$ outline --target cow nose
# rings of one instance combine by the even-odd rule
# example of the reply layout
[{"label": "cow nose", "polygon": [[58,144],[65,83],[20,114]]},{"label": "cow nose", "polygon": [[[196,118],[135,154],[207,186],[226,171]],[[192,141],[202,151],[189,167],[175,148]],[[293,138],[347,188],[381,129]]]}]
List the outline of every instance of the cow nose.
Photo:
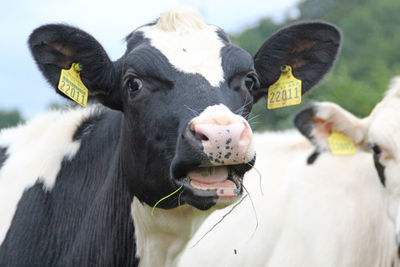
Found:
[{"label": "cow nose", "polygon": [[225,165],[245,163],[249,162],[254,156],[251,152],[252,131],[246,120],[242,117],[232,113],[230,111],[219,114],[217,112],[209,114],[209,116],[200,116],[199,118],[195,118],[190,125],[190,129],[195,136],[197,140],[200,140],[203,146],[203,151],[207,156],[211,163],[217,165]]},{"label": "cow nose", "polygon": [[227,125],[210,124],[192,124],[191,128],[194,132],[197,138],[202,141],[205,150],[211,150],[216,148],[221,145],[228,147],[233,149],[237,144],[240,147],[247,147],[250,142],[250,133],[248,127],[243,123],[234,123]]}]

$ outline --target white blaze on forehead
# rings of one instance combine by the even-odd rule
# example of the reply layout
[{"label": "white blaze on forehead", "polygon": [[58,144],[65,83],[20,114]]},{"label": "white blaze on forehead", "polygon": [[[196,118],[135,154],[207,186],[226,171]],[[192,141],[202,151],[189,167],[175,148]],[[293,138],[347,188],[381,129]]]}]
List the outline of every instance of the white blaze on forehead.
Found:
[{"label": "white blaze on forehead", "polygon": [[150,40],[150,44],[161,52],[177,70],[187,73],[198,74],[202,75],[213,86],[218,86],[224,79],[224,75],[222,65],[222,61],[220,53],[221,49],[224,45],[217,33],[218,29],[216,26],[205,24],[198,12],[192,9],[187,8],[178,10],[170,10],[163,13],[155,25],[142,27],[138,31],[144,32],[144,36]]},{"label": "white blaze on forehead", "polygon": [[73,136],[80,122],[93,113],[93,107],[85,110],[80,109],[64,112],[51,112],[41,116],[29,122],[28,124],[17,127],[4,130],[0,133],[0,147],[6,147],[8,157],[0,171],[0,244],[2,243],[10,226],[19,201],[25,191],[31,187],[38,181],[43,183],[44,190],[52,190],[61,167],[61,164],[64,158],[72,159],[80,148],[80,142],[73,140]]}]

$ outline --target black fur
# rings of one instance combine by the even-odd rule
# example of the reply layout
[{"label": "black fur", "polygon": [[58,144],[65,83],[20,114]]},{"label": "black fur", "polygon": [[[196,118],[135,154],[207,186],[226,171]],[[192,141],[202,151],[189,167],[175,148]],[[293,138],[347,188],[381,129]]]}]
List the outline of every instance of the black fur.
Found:
[{"label": "black fur", "polygon": [[[332,66],[337,54],[340,49],[341,39],[340,31],[332,25],[322,22],[309,22],[307,23],[300,23],[292,25],[280,30],[271,36],[261,47],[254,57],[255,67],[259,76],[261,87],[254,94],[254,101],[267,94],[268,88],[271,85],[279,78],[281,72],[280,67],[284,65],[290,65],[296,78],[302,80],[302,95],[318,83],[324,75]],[[268,61],[268,65],[264,64]]]},{"label": "black fur", "polygon": [[7,147],[0,147],[0,170],[1,168],[6,160],[7,160],[8,156],[7,155]]},{"label": "black fur", "polygon": [[138,262],[135,256],[134,227],[130,213],[130,205],[132,198],[127,189],[127,181],[119,168],[118,159],[119,139],[122,117],[120,113],[116,112],[106,111],[93,127],[89,133],[81,136],[81,148],[77,154],[72,160],[64,159],[54,187],[51,191],[45,190],[40,180],[35,186],[26,191],[18,204],[18,208],[4,242],[0,248],[0,266],[36,266],[136,266]]},{"label": "black fur", "polygon": [[229,38],[228,34],[227,34],[221,29],[220,28],[217,32],[218,35],[221,40],[226,44],[231,44],[231,40]]},{"label": "black fur", "polygon": [[316,149],[307,159],[307,165],[311,165],[313,164],[320,154],[320,151],[319,153]]},{"label": "black fur", "polygon": [[312,135],[312,129],[314,128],[315,124],[314,120],[314,116],[316,112],[314,104],[309,106],[302,109],[295,115],[294,122],[295,127],[299,130],[301,134],[302,134],[307,138],[312,141],[314,138]]},{"label": "black fur", "polygon": [[[83,65],[83,69],[81,72],[81,78],[85,85],[90,88],[89,94],[98,96],[105,101],[106,98],[107,105],[117,109],[122,109],[118,102],[114,102],[114,97],[119,97],[112,94],[114,88],[118,86],[119,78],[117,75],[117,71],[102,46],[90,35],[80,29],[62,24],[48,24],[36,29],[30,36],[28,42],[30,48],[33,56],[39,68],[43,73],[48,82],[56,89],[62,69],[69,69],[72,63],[79,63]],[[57,93],[64,97],[67,97],[57,89]]]},{"label": "black fur", "polygon": [[101,119],[102,114],[100,113],[98,114],[94,113],[94,114],[83,121],[81,123],[75,132],[73,136],[73,141],[81,140],[85,135],[89,135],[92,130],[95,126],[97,122]]},{"label": "black fur", "polygon": [[372,149],[373,149],[374,155],[373,153],[374,164],[378,174],[380,181],[385,188],[386,178],[384,173],[385,167],[380,163],[379,159],[381,152],[380,146],[374,145]]},{"label": "black fur", "polygon": [[295,127],[299,130],[301,134],[307,138],[311,143],[313,143],[316,148],[314,152],[307,158],[307,165],[311,165],[316,161],[320,154],[321,150],[318,143],[316,142],[314,137],[312,134],[312,130],[315,126],[316,122],[315,123],[314,118],[316,111],[316,106],[312,104],[311,105],[306,107],[302,109],[295,115],[294,122]]},{"label": "black fur", "polygon": [[[230,43],[229,38],[221,31],[217,33],[225,45],[221,52],[225,81],[215,88],[200,74],[189,74],[177,70],[160,51],[151,46],[142,33],[134,32],[127,37],[127,52],[118,60],[112,63],[101,45],[90,35],[76,28],[60,24],[45,25],[35,30],[29,38],[29,46],[40,70],[56,91],[61,69],[67,69],[75,62],[84,65],[80,75],[89,92],[89,97],[108,107],[77,125],[77,129],[72,139],[81,143],[80,149],[72,160],[64,159],[54,187],[50,191],[43,187],[40,176],[36,185],[26,191],[20,201],[11,226],[0,249],[0,266],[93,266],[137,266],[134,226],[130,213],[130,205],[134,196],[151,207],[161,198],[177,189],[190,168],[209,164],[201,143],[189,129],[189,122],[206,107],[222,103],[237,114],[247,117],[252,107],[254,92],[256,101],[261,93],[256,89],[250,92],[244,82],[247,75],[257,73],[264,87],[269,84],[283,63],[293,63],[295,74],[304,79],[305,90],[314,85],[331,66],[339,46],[340,38],[336,28],[323,23],[307,23],[288,28],[268,40],[255,56],[256,66],[248,53]],[[203,197],[186,188],[179,195],[181,203],[178,203],[178,194],[161,202],[158,207],[168,209],[187,203],[199,209],[207,209],[215,205],[217,197],[214,192]],[[129,90],[129,80],[140,79],[143,86],[140,90]],[[229,170],[244,173],[250,166],[238,166]],[[311,39],[312,46],[300,47],[296,39],[301,40],[300,44]],[[299,64],[305,60],[306,64]]]}]

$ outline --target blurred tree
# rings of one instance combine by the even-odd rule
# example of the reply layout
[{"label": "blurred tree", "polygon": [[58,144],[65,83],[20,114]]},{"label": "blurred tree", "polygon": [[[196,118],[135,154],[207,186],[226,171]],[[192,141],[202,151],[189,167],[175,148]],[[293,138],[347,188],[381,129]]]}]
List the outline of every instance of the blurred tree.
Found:
[{"label": "blurred tree", "polygon": [[47,108],[49,110],[66,110],[72,108],[70,107],[75,107],[79,105],[74,102],[69,100],[65,100],[63,99],[61,100],[55,101],[49,104]]},{"label": "blurred tree", "polygon": [[301,16],[295,20],[287,19],[279,25],[268,19],[263,19],[254,27],[246,30],[233,38],[235,42],[253,55],[266,37],[279,28],[298,20],[325,20],[338,26],[343,34],[343,46],[336,65],[331,73],[310,93],[303,98],[303,103],[299,106],[267,111],[265,107],[265,102],[256,105],[252,114],[255,129],[279,129],[292,127],[291,119],[297,110],[312,100],[329,101],[335,102],[359,116],[366,116],[380,99],[383,93],[387,88],[390,78],[400,73],[400,15],[400,1],[396,0],[304,0],[297,5]]},{"label": "blurred tree", "polygon": [[239,46],[247,51],[251,54],[254,55],[265,39],[265,37],[270,35],[279,29],[281,25],[275,24],[271,19],[263,19],[259,21],[258,25],[252,28],[245,30],[238,36],[233,36],[232,41],[239,45]]},{"label": "blurred tree", "polygon": [[19,111],[17,110],[6,111],[4,110],[0,110],[0,129],[14,126],[24,121]]},{"label": "blurred tree", "polygon": [[[0,129],[5,128],[11,127],[24,122],[24,120],[19,110],[1,110],[0,108]],[[65,110],[73,106],[77,106],[71,101],[66,101],[60,100],[59,102],[55,102],[51,103],[48,107],[49,110]]]}]

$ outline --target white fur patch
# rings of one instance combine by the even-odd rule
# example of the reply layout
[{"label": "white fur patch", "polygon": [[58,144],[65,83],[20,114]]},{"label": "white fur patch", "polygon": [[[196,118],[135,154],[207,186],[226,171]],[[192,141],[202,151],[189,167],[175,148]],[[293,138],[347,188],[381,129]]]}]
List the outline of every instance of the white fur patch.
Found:
[{"label": "white fur patch", "polygon": [[152,208],[141,202],[135,197],[131,206],[131,213],[135,226],[135,235],[137,250],[137,255],[140,259],[139,266],[150,266],[155,267],[176,266],[180,258],[182,252],[189,241],[201,224],[213,210],[202,211],[198,210],[191,206],[185,205],[173,209],[167,210],[156,208],[152,217],[151,212]]},{"label": "white fur patch", "polygon": [[385,99],[388,99],[388,97],[395,97],[400,98],[400,76],[394,76],[390,82],[389,88],[386,92],[385,95]]},{"label": "white fur patch", "polygon": [[393,78],[383,100],[379,103],[375,107],[368,118],[369,120],[367,140],[370,144],[377,145],[380,147],[381,151],[379,162],[385,167],[384,172],[386,185],[384,189],[385,195],[384,193],[387,211],[389,216],[396,226],[397,238],[400,238],[400,179],[399,175],[400,171],[400,140],[398,136],[400,129],[400,76],[398,76]]},{"label": "white fur patch", "polygon": [[206,78],[212,86],[218,86],[224,79],[224,75],[222,67],[222,61],[220,53],[221,49],[224,45],[218,36],[217,32],[218,28],[212,25],[208,25],[203,22],[201,17],[195,10],[187,9],[171,10],[162,13],[156,25],[142,27],[138,31],[144,32],[144,36],[150,40],[150,44],[161,52],[177,70],[187,73],[199,74]]},{"label": "white fur patch", "polygon": [[64,112],[56,111],[50,112],[32,120],[28,124],[4,130],[0,134],[0,146],[7,147],[8,157],[0,171],[0,244],[3,242],[16,210],[19,201],[25,191],[31,187],[38,181],[43,183],[44,190],[52,190],[58,173],[61,167],[61,163],[64,158],[72,159],[80,147],[80,142],[73,142],[72,137],[80,122],[94,112],[95,107],[83,110],[79,109]]},{"label": "white fur patch", "polygon": [[[400,111],[400,76],[393,78],[387,91],[383,99],[375,107],[368,117],[361,119],[356,117],[336,104],[325,102],[318,104],[316,116],[324,121],[317,123],[317,127],[312,130],[316,140],[321,143],[325,142],[328,135],[326,130],[331,128],[343,132],[354,141],[356,145],[363,149],[377,145],[381,151],[378,162],[384,166],[385,185],[384,190],[384,197],[385,203],[389,217],[396,226],[397,235],[400,236],[400,180],[399,176],[400,170],[400,140],[397,135],[400,130],[400,121],[399,117]],[[325,129],[325,135],[322,133]]]}]

